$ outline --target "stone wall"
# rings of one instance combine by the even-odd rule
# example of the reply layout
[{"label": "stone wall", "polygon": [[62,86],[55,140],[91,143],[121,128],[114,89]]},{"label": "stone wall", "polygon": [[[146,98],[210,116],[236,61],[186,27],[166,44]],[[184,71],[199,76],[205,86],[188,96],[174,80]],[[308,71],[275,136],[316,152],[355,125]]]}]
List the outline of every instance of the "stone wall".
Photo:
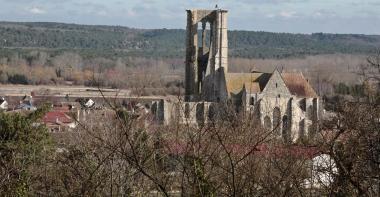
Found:
[{"label": "stone wall", "polygon": [[[270,122],[268,129],[275,129],[275,135],[287,142],[296,142],[302,138],[307,139],[308,137],[312,137],[317,129],[319,118],[319,98],[298,98],[293,96],[289,97],[270,97],[263,94],[245,94],[243,96],[245,103],[242,107],[260,119],[261,124],[267,127],[266,120]],[[199,126],[218,118],[218,114],[223,111],[221,104],[214,102],[175,102],[164,100],[153,102],[151,109],[157,123],[166,125],[173,124],[182,124],[197,125]],[[249,97],[255,97],[254,105],[249,105]],[[278,115],[275,114],[276,109],[278,111]],[[278,125],[275,116],[277,116]]]},{"label": "stone wall", "polygon": [[290,97],[291,95],[285,83],[282,78],[280,73],[276,70],[275,70],[269,80],[265,86],[264,90],[262,92],[263,95],[270,97]]},{"label": "stone wall", "polygon": [[[263,125],[265,125],[265,119],[269,118],[272,124],[270,129],[274,129],[274,122],[273,113],[276,108],[280,110],[281,122],[280,124],[281,132],[276,133],[278,137],[282,137],[283,138],[289,135],[292,142],[295,142],[301,138],[305,138],[313,135],[317,128],[315,128],[318,122],[318,114],[319,110],[318,108],[319,102],[319,98],[308,98],[286,97],[271,97],[259,95],[259,100],[256,104],[259,108],[259,113],[260,119]],[[302,104],[306,102],[306,110],[303,109]],[[284,120],[286,120],[288,124],[284,125]],[[288,128],[287,132],[283,131]]]},{"label": "stone wall", "polygon": [[[218,94],[219,92],[217,88],[220,83],[219,77],[214,73],[221,69],[226,73],[228,72],[228,49],[227,26],[227,10],[187,10],[187,23],[186,46],[186,66],[185,73],[186,71],[185,88],[185,101],[190,102],[196,102],[200,100],[203,91],[207,91],[207,93],[202,95]],[[201,36],[202,42],[201,46],[198,46],[198,41],[199,37],[198,32],[198,23],[201,23],[202,31]],[[206,24],[210,23],[210,40],[206,41]],[[203,88],[204,83],[212,83],[212,85],[206,85],[210,88]],[[214,95],[210,98],[217,98],[217,95]],[[207,47],[207,43],[209,43],[210,47]]]},{"label": "stone wall", "polygon": [[197,125],[201,125],[206,123],[211,120],[213,110],[210,111],[210,108],[217,109],[214,107],[215,103],[207,102],[173,102],[165,100],[154,102],[152,104],[151,111],[154,116],[154,120],[159,124],[169,125],[170,124],[182,124]]}]

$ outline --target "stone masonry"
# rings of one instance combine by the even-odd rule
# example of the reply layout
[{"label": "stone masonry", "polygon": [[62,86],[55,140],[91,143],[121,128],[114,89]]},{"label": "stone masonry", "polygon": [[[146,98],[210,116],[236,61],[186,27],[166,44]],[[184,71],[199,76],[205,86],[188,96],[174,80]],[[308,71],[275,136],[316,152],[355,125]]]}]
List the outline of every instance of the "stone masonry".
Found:
[{"label": "stone masonry", "polygon": [[254,115],[265,129],[273,130],[276,135],[287,143],[291,143],[312,136],[318,129],[318,122],[321,116],[320,99],[303,75],[299,73],[285,73],[275,70],[271,73],[264,73],[256,71],[249,73],[228,73],[228,48],[227,25],[227,10],[215,9],[217,10],[187,10],[186,60],[185,91],[185,97],[184,102],[164,100],[152,103],[152,111],[156,121],[161,124],[170,124],[176,122],[182,124],[202,125],[217,118],[216,114],[220,113],[225,105],[232,105],[238,112],[242,112],[248,115]]},{"label": "stone masonry", "polygon": [[[186,47],[186,68],[185,91],[185,102],[202,100],[215,101],[220,90],[219,85],[219,78],[216,73],[223,69],[223,73],[228,73],[228,50],[227,27],[227,11],[218,9],[219,10],[187,10],[187,24]],[[207,81],[207,89],[205,86],[205,81]],[[207,25],[209,25],[210,29],[206,29]],[[208,32],[210,36],[206,36]],[[200,31],[197,29],[201,27]],[[197,46],[199,42],[201,45]]]}]

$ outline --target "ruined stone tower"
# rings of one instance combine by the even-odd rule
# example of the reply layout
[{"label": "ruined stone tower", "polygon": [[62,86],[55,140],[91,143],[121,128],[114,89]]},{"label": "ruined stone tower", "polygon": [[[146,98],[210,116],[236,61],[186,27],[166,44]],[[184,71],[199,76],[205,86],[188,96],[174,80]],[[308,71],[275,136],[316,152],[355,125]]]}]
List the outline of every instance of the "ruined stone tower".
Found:
[{"label": "ruined stone tower", "polygon": [[203,125],[217,120],[225,115],[225,107],[232,107],[237,113],[246,112],[242,114],[258,120],[262,127],[273,133],[280,139],[282,138],[285,143],[291,143],[311,137],[319,130],[318,126],[321,115],[320,100],[317,94],[302,73],[292,73],[280,72],[276,69],[271,73],[255,71],[248,73],[228,73],[228,49],[227,26],[227,10],[187,10],[186,58],[185,95],[185,102],[175,102],[163,100],[154,103],[151,108],[157,121],[164,124],[178,123],[185,124]]},{"label": "ruined stone tower", "polygon": [[[185,91],[185,101],[190,102],[202,100],[209,101],[213,101],[220,100],[222,87],[220,87],[220,83],[221,79],[228,70],[228,50],[227,27],[227,11],[218,9],[216,10],[187,10],[187,24],[186,47],[186,68]],[[199,26],[202,30],[197,30]],[[208,25],[210,29],[206,29]]]}]

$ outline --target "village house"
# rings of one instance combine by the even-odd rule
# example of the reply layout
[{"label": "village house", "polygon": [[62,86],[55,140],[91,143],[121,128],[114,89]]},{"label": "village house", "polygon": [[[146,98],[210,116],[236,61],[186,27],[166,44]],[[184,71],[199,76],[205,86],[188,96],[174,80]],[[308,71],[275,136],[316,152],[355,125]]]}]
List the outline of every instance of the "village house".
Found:
[{"label": "village house", "polygon": [[4,97],[1,97],[0,100],[0,110],[5,110],[5,112],[8,108],[8,103]]},{"label": "village house", "polygon": [[48,127],[51,132],[60,132],[66,130],[74,129],[77,125],[75,120],[64,112],[62,111],[50,111],[49,113],[48,111],[42,119],[42,122]]}]

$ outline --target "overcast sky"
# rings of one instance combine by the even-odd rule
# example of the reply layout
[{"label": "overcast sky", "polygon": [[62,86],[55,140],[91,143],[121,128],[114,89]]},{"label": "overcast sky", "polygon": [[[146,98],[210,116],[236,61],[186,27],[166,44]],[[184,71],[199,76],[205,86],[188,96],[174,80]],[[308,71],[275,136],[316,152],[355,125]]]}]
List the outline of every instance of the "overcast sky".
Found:
[{"label": "overcast sky", "polygon": [[197,8],[214,9],[216,2],[220,8],[229,10],[229,29],[300,33],[324,32],[333,33],[347,33],[380,34],[380,0],[0,0],[0,21],[36,21],[59,22],[83,24],[117,25],[141,28],[185,28],[186,9]]}]

